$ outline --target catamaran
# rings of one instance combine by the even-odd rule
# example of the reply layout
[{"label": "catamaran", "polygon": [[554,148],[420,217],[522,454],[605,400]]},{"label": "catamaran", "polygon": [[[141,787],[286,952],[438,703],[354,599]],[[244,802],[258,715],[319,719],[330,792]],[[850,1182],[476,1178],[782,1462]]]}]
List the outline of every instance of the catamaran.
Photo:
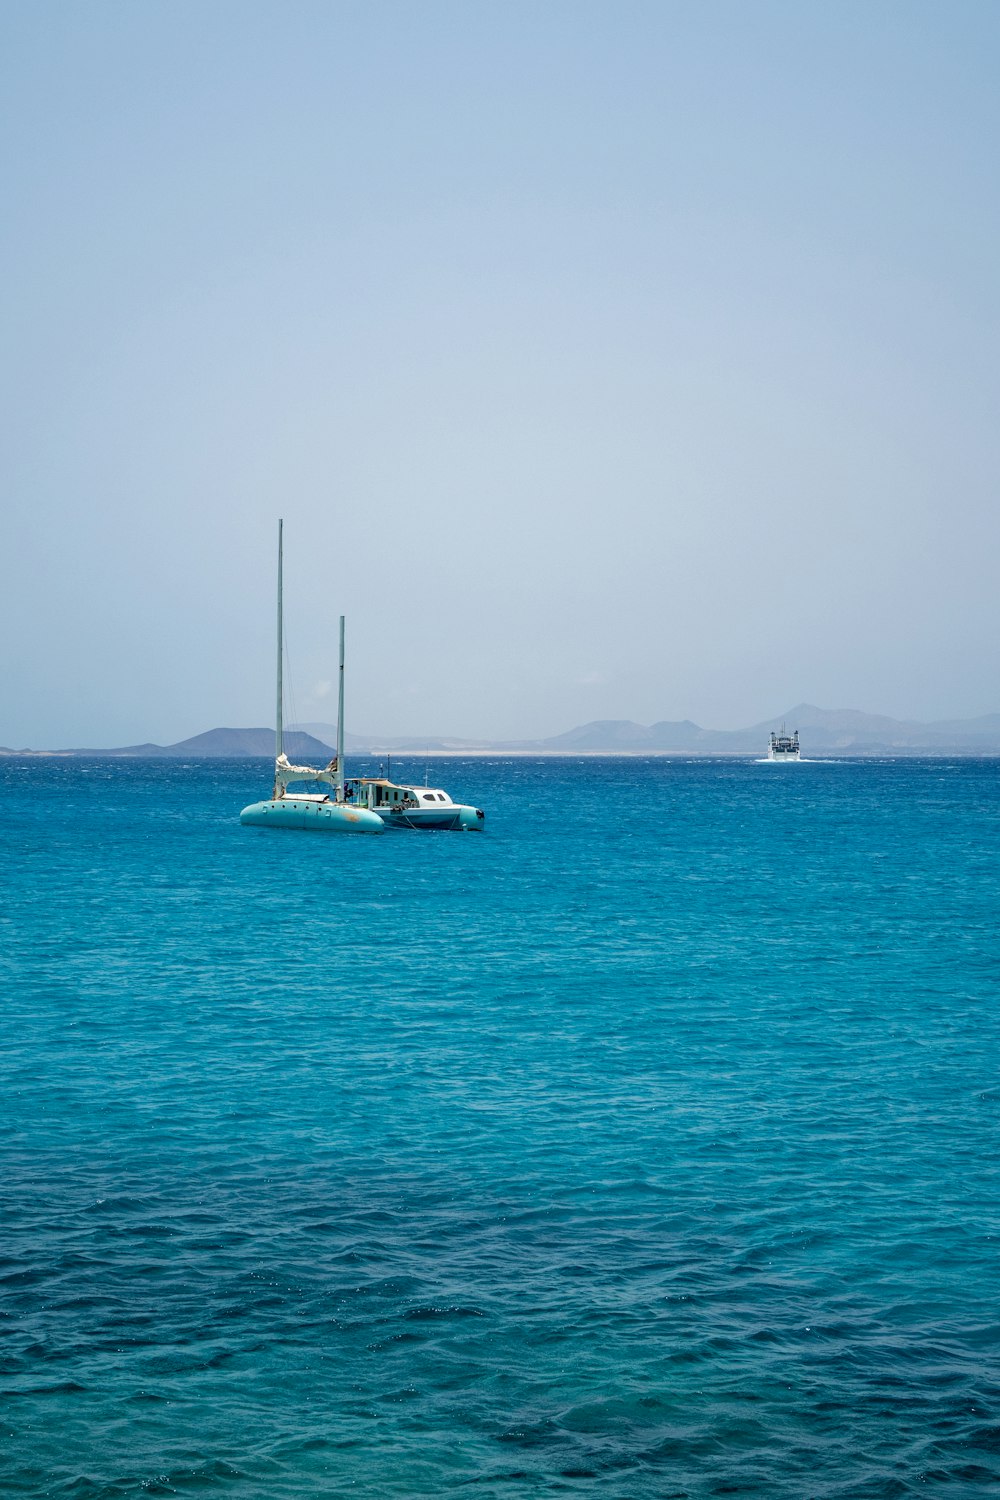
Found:
[{"label": "catamaran", "polygon": [[[277,618],[277,685],[275,773],[271,798],[248,806],[241,811],[240,822],[245,826],[293,829],[322,832],[383,833],[385,824],[378,815],[345,795],[343,742],[344,736],[344,657],[345,621],[342,615],[339,622],[339,668],[337,754],[324,769],[290,764],[283,747],[283,522],[279,520]],[[329,787],[329,792],[289,792],[289,786],[308,781]]]}]

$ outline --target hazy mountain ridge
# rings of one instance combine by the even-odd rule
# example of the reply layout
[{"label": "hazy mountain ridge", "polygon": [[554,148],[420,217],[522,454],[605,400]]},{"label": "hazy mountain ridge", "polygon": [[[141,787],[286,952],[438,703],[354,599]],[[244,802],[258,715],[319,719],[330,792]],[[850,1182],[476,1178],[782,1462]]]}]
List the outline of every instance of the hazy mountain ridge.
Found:
[{"label": "hazy mountain ridge", "polygon": [[[765,752],[771,731],[785,724],[789,730],[799,728],[804,753],[878,754],[931,752],[978,753],[1000,752],[1000,712],[966,720],[906,721],[853,709],[829,710],[801,703],[784,714],[738,730],[705,729],[691,721],[660,721],[648,726],[626,720],[597,720],[545,739],[501,742],[407,737],[378,738],[359,736],[348,737],[347,749],[362,751],[435,752],[517,751],[543,753],[640,753],[749,754]],[[313,732],[333,731],[332,726],[304,725]]]},{"label": "hazy mountain ridge", "polygon": [[540,743],[538,748],[596,751],[600,749],[628,749],[634,752],[744,753],[764,752],[771,732],[785,724],[789,730],[799,729],[803,754],[818,753],[864,754],[938,752],[970,753],[1000,751],[1000,714],[990,714],[967,720],[905,721],[852,709],[827,710],[802,703],[782,715],[739,730],[706,730],[688,721],[662,721],[647,727],[627,721],[597,721]]},{"label": "hazy mountain ridge", "polygon": [[[173,744],[164,746],[151,743],[113,749],[72,749],[55,753],[73,756],[84,756],[150,758],[274,758],[275,730],[266,728],[216,728]],[[293,760],[311,760],[326,764],[336,752],[313,736],[300,731],[288,731],[284,736],[285,753]]]},{"label": "hazy mountain ridge", "polygon": [[[546,754],[763,754],[771,731],[785,724],[789,730],[799,729],[804,757],[820,754],[861,755],[898,754],[1000,754],[1000,712],[960,720],[905,721],[852,709],[829,710],[802,703],[782,715],[739,730],[704,729],[691,721],[660,721],[648,726],[626,720],[597,720],[540,740],[490,741],[442,737],[345,735],[345,748],[349,753],[464,754],[507,752]],[[52,754],[74,756],[153,758],[273,758],[274,730],[267,728],[216,728],[168,746],[149,743],[110,749],[72,749],[48,752],[0,748],[0,755]],[[334,754],[335,726],[315,723],[285,731],[285,749],[291,759],[324,765]]]}]

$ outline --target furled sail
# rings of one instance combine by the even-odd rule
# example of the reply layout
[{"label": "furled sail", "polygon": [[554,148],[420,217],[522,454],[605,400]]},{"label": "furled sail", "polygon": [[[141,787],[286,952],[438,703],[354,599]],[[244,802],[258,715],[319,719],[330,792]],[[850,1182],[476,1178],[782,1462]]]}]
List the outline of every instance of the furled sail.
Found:
[{"label": "furled sail", "polygon": [[277,799],[283,796],[287,787],[291,783],[306,780],[318,781],[337,788],[337,760],[335,756],[324,769],[319,769],[291,764],[283,752],[275,761],[275,779],[273,797]]}]

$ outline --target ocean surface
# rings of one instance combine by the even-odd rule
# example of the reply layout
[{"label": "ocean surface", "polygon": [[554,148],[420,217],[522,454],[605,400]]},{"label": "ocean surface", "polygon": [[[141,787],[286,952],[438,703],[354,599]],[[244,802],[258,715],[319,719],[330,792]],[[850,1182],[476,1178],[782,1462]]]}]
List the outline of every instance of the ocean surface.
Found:
[{"label": "ocean surface", "polygon": [[[430,779],[487,811],[486,835],[400,833],[372,839],[241,829],[238,811],[270,787],[262,762],[3,760],[0,1109],[0,1490],[5,1496],[436,1497],[874,1497],[1000,1494],[1000,762],[806,763],[494,759],[431,761]],[[423,781],[423,761],[393,767]]]}]

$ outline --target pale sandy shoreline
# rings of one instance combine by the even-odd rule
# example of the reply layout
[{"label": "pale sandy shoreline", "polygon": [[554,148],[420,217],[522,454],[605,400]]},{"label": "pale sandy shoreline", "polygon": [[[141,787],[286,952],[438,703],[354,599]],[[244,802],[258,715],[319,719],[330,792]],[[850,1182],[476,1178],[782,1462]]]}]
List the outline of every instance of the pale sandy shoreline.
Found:
[{"label": "pale sandy shoreline", "polygon": [[[741,761],[761,762],[767,759],[759,750],[714,750],[604,749],[543,750],[472,748],[468,749],[358,750],[346,752],[345,760],[392,760],[399,763],[429,759],[538,760],[608,760]],[[801,764],[838,760],[933,760],[1000,759],[1000,749],[874,747],[861,749],[819,747],[810,755],[803,755]],[[0,760],[64,759],[68,760],[205,762],[222,761],[270,761],[272,756],[243,755],[151,754],[116,751],[73,751],[0,748]]]}]

